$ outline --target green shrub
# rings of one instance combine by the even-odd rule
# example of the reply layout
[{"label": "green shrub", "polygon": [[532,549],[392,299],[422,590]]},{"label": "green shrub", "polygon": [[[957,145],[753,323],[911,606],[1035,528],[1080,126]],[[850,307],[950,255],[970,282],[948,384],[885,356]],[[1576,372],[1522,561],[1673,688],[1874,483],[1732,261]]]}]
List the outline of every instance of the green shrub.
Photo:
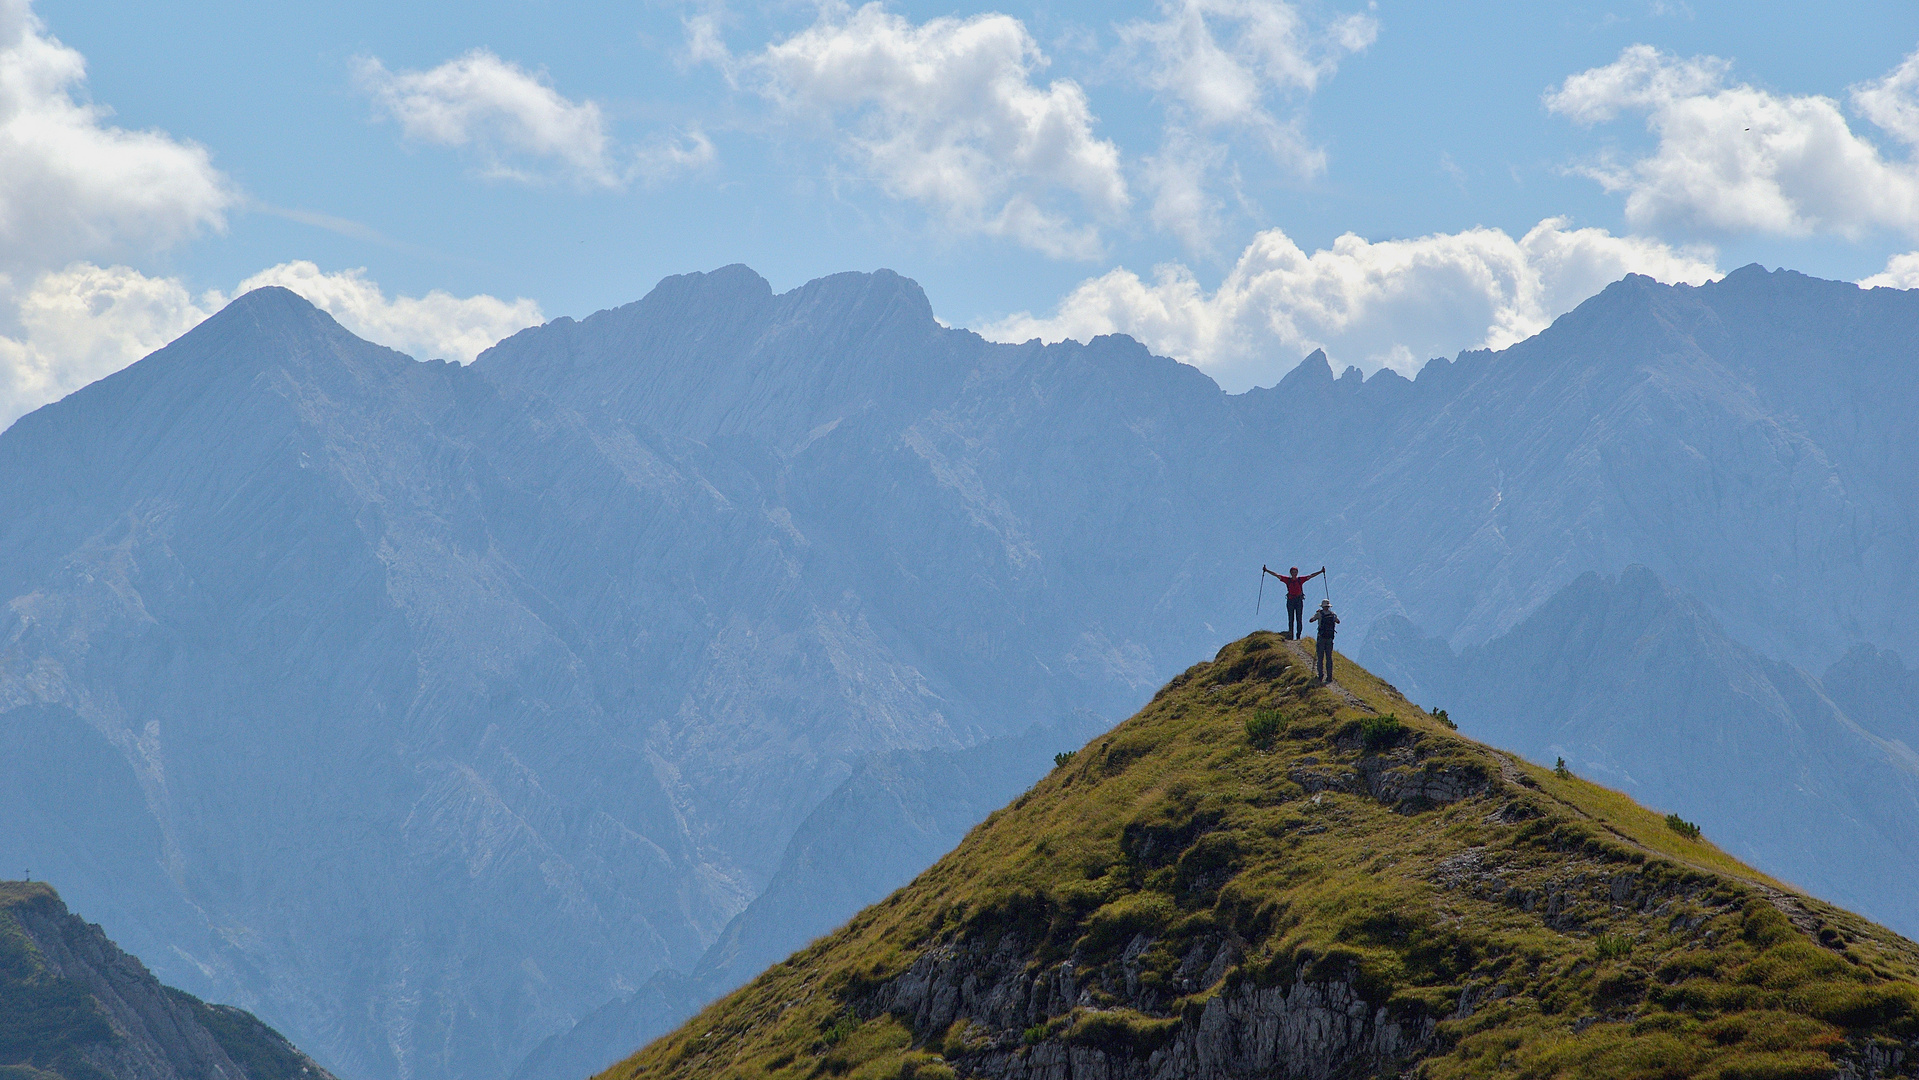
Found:
[{"label": "green shrub", "polygon": [[822,1029],[819,1041],[825,1047],[835,1046],[853,1034],[859,1027],[859,1020],[849,1012],[842,1012]]},{"label": "green shrub", "polygon": [[1672,831],[1689,840],[1698,841],[1701,837],[1701,829],[1695,824],[1685,820],[1675,813],[1669,813],[1665,819],[1666,826]]},{"label": "green shrub", "polygon": [[1632,953],[1633,943],[1631,938],[1623,934],[1600,933],[1595,940],[1595,957],[1601,961],[1623,959]]},{"label": "green shrub", "polygon": [[1255,710],[1253,715],[1244,723],[1247,741],[1257,748],[1262,750],[1270,748],[1277,736],[1284,731],[1287,721],[1286,715],[1276,709],[1263,708]]},{"label": "green shrub", "polygon": [[1450,718],[1447,710],[1440,708],[1433,708],[1428,711],[1433,719],[1449,730],[1457,730],[1457,726]]},{"label": "green shrub", "polygon": [[1071,762],[1076,756],[1076,751],[1072,750],[1067,750],[1055,754],[1053,760],[1056,768],[1063,767]]},{"label": "green shrub", "polygon": [[1572,775],[1566,764],[1565,760],[1562,756],[1556,758],[1556,762],[1553,770],[1555,775],[1561,779],[1570,779]]},{"label": "green shrub", "polygon": [[1405,727],[1393,713],[1380,716],[1365,717],[1361,722],[1360,731],[1361,740],[1368,749],[1376,750],[1390,745],[1398,741],[1405,731]]}]

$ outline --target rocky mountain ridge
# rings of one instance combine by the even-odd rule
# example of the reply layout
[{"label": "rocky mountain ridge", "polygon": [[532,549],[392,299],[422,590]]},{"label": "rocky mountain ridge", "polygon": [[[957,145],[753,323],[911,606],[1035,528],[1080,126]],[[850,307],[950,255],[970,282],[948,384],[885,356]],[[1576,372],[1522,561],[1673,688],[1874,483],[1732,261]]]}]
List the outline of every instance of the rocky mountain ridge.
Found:
[{"label": "rocky mountain ridge", "polygon": [[232,1007],[211,1005],[159,983],[138,960],[121,951],[98,928],[69,913],[53,890],[40,882],[0,881],[0,1068],[10,1080],[333,1080],[330,1074],[249,1013]]}]

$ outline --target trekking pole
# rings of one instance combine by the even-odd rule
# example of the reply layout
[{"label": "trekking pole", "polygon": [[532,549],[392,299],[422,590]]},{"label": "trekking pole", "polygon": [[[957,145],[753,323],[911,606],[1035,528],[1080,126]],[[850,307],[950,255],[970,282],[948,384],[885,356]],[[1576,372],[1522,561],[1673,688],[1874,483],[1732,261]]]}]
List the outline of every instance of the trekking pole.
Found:
[{"label": "trekking pole", "polygon": [[1262,569],[1259,578],[1259,597],[1256,603],[1256,619],[1260,611],[1260,607],[1263,603],[1263,582],[1267,572],[1266,566],[1262,563]]},{"label": "trekking pole", "polygon": [[1326,567],[1322,565],[1321,573],[1322,585],[1328,603],[1330,603],[1329,576],[1326,572]]}]

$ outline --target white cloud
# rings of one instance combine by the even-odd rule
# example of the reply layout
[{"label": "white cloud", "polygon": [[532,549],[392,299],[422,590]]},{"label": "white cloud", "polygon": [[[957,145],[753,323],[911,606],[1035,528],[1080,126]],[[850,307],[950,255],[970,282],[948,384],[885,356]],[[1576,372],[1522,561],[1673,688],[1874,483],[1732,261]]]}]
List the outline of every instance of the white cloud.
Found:
[{"label": "white cloud", "polygon": [[149,278],[125,266],[102,267],[78,262],[62,270],[41,274],[18,303],[19,338],[0,336],[0,430],[21,415],[111,373],[176,338],[205,318],[221,299],[213,293],[196,302],[178,280]]},{"label": "white cloud", "polygon": [[1884,270],[1879,273],[1860,280],[1857,284],[1866,289],[1881,287],[1905,290],[1919,288],[1919,252],[1908,252],[1891,256]]},{"label": "white cloud", "polygon": [[[1094,135],[1095,119],[1084,91],[1069,79],[1038,85],[1033,79],[1048,61],[1020,20],[1003,14],[937,18],[917,26],[873,3],[854,10],[827,4],[813,25],[737,64],[722,60],[734,77],[752,79],[762,93],[795,114],[814,116],[842,131],[842,148],[888,195],[927,206],[955,230],[1004,236],[1054,257],[1093,258],[1102,248],[1097,224],[1084,223],[1061,204],[1071,200],[1097,220],[1120,216],[1130,201],[1116,146]],[[693,55],[719,56],[710,23],[688,24]]]},{"label": "white cloud", "polygon": [[1280,116],[1280,99],[1311,93],[1335,71],[1342,56],[1368,48],[1378,34],[1377,20],[1355,13],[1314,29],[1293,5],[1273,0],[1160,0],[1157,19],[1133,21],[1118,28],[1136,62],[1140,81],[1157,94],[1167,111],[1163,149],[1148,162],[1147,184],[1155,191],[1154,224],[1180,237],[1193,250],[1206,250],[1219,231],[1220,202],[1209,190],[1210,177],[1227,162],[1224,147],[1209,140],[1216,137],[1252,139],[1278,166],[1304,178],[1325,170],[1326,154],[1307,140],[1298,110]]},{"label": "white cloud", "polygon": [[1122,39],[1145,56],[1144,83],[1182,106],[1192,122],[1202,127],[1274,126],[1269,100],[1274,92],[1313,92],[1323,78],[1331,76],[1343,55],[1368,48],[1377,37],[1378,23],[1368,15],[1346,15],[1321,30],[1310,27],[1294,6],[1275,0],[1159,0],[1159,20],[1130,22],[1119,28]]},{"label": "white cloud", "polygon": [[356,63],[355,81],[400,127],[404,137],[421,143],[470,150],[477,154],[486,175],[530,183],[562,176],[589,185],[619,189],[637,178],[655,180],[708,165],[715,157],[712,143],[698,131],[663,139],[629,156],[608,135],[600,106],[592,101],[575,102],[556,92],[543,73],[529,71],[485,49],[478,49],[426,71],[391,72],[376,58],[363,58]]},{"label": "white cloud", "polygon": [[[1710,57],[1679,59],[1642,44],[1626,48],[1614,63],[1574,75],[1544,96],[1545,107],[1582,124],[1606,123],[1622,113],[1643,113],[1658,142],[1654,152],[1624,165],[1606,161],[1580,169],[1611,191],[1625,193],[1627,220],[1641,230],[1673,229],[1710,235],[1751,231],[1800,236],[1826,232],[1855,237],[1875,228],[1892,228],[1919,235],[1919,170],[1910,162],[1888,161],[1876,146],[1852,131],[1836,102],[1827,97],[1780,95],[1745,84],[1727,85],[1728,62]],[[1911,58],[1897,72],[1855,92],[1855,106],[1875,122],[1906,139],[1919,127],[1909,93],[1918,76]]]},{"label": "white cloud", "polygon": [[[149,277],[129,267],[79,263],[39,275],[18,302],[18,337],[0,336],[0,430],[19,416],[124,367],[182,335],[228,301],[218,290],[193,297],[178,279]],[[347,329],[367,339],[421,357],[468,361],[496,341],[543,318],[537,303],[523,298],[509,303],[484,294],[460,299],[437,289],[422,297],[388,297],[358,269],[328,275],[311,262],[296,261],[269,268],[239,284],[234,296],[265,285],[284,285],[335,316]]]},{"label": "white cloud", "polygon": [[220,229],[234,196],[203,148],[154,131],[129,131],[105,123],[109,110],[84,100],[85,61],[82,55],[48,35],[26,0],[0,0],[0,273],[31,276],[84,256],[164,249],[208,229]]},{"label": "white cloud", "polygon": [[1149,216],[1155,227],[1180,239],[1189,250],[1210,254],[1223,226],[1223,210],[1219,199],[1208,189],[1209,176],[1227,164],[1230,155],[1226,147],[1194,136],[1188,131],[1176,126],[1168,128],[1159,152],[1143,160],[1143,179],[1155,195]]},{"label": "white cloud", "polygon": [[1919,51],[1906,57],[1898,68],[1881,79],[1854,87],[1851,96],[1855,110],[1862,116],[1907,144],[1919,144]]},{"label": "white cloud", "polygon": [[980,330],[1001,341],[1080,339],[1113,332],[1132,334],[1157,352],[1194,363],[1234,391],[1278,379],[1313,348],[1324,348],[1337,367],[1351,363],[1369,371],[1385,366],[1409,374],[1430,358],[1478,347],[1502,347],[1532,335],[1613,280],[1634,271],[1667,281],[1703,282],[1717,275],[1708,253],[1679,251],[1653,240],[1613,236],[1601,229],[1569,229],[1563,219],[1545,219],[1517,241],[1499,229],[1484,229],[1373,243],[1350,233],[1309,256],[1278,228],[1259,233],[1215,291],[1208,295],[1188,268],[1176,264],[1159,267],[1151,284],[1123,267],[1080,284],[1048,319],[1022,313]]}]

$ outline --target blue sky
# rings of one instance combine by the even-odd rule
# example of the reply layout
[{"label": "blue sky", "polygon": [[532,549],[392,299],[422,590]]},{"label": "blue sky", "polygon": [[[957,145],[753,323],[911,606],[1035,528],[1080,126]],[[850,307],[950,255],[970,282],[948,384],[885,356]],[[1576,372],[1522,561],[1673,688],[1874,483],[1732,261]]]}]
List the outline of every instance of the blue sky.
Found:
[{"label": "blue sky", "polygon": [[921,281],[941,318],[1009,340],[1126,331],[1238,388],[1275,381],[1312,346],[1369,371],[1523,337],[1627,270],[1694,282],[1751,261],[1899,287],[1919,284],[1918,233],[1919,9],[1908,2],[1813,5],[1650,2],[1476,5],[1195,0],[1123,4],[542,3],[264,5],[232,2],[140,5],[0,0],[0,424],[154,348],[251,283],[288,283],[365,335],[417,354],[464,358],[519,324],[633,301],[665,275],[744,261],[783,289],[833,271],[889,267]]}]

